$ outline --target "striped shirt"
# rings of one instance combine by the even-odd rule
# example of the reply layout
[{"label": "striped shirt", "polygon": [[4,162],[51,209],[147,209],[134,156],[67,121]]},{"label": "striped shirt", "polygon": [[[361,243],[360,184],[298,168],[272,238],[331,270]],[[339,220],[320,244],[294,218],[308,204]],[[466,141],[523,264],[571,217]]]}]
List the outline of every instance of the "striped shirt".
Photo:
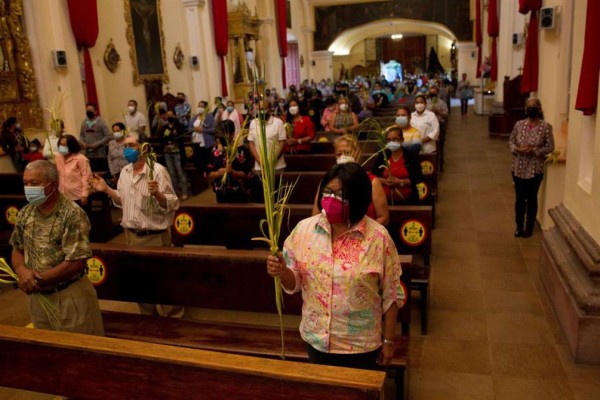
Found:
[{"label": "striped shirt", "polygon": [[163,230],[169,228],[172,223],[175,211],[179,208],[179,201],[173,189],[170,177],[165,167],[157,163],[154,166],[154,178],[158,183],[159,191],[163,193],[167,200],[167,208],[161,207],[158,201],[148,191],[147,181],[148,167],[145,163],[143,170],[138,174],[134,176],[133,168],[133,164],[129,164],[122,169],[117,186],[117,192],[121,201],[121,205],[115,204],[123,210],[123,216],[121,225],[125,228],[132,229]]}]

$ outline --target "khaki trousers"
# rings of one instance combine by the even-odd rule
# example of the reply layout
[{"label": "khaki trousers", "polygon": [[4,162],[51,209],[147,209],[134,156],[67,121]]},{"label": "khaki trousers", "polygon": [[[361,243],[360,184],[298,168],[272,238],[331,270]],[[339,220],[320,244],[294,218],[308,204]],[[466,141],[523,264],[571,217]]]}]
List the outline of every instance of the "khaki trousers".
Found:
[{"label": "khaki trousers", "polygon": [[[131,246],[157,246],[172,247],[170,228],[161,234],[142,236],[138,236],[132,231],[126,228],[125,231],[126,245]],[[162,317],[182,318],[184,314],[184,307],[180,306],[162,305],[158,305],[146,303],[138,303],[141,315],[164,316]]]},{"label": "khaki trousers", "polygon": [[102,318],[97,298],[96,291],[88,278],[84,276],[61,291],[48,295],[44,295],[54,306],[55,317],[60,323],[60,327],[53,327],[47,313],[40,303],[39,296],[29,296],[30,301],[29,308],[34,328],[39,329],[55,330],[58,329],[68,332],[104,336],[104,332]]}]

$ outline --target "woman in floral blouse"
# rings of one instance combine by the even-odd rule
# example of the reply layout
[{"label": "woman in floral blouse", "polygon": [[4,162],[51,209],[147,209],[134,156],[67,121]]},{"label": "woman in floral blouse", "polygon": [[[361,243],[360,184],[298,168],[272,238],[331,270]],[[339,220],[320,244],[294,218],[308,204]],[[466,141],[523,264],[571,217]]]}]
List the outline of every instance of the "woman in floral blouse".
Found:
[{"label": "woman in floral blouse", "polygon": [[327,172],[321,185],[318,202],[321,213],[301,221],[287,239],[281,257],[269,256],[267,263],[267,272],[272,276],[280,276],[283,288],[287,293],[302,292],[303,306],[300,333],[306,345],[310,363],[314,363],[358,368],[373,369],[377,364],[386,365],[390,363],[394,353],[394,328],[398,310],[404,304],[406,292],[400,281],[401,269],[397,251],[385,227],[365,215],[371,201],[371,182],[365,171],[357,163],[344,163],[335,166]]},{"label": "woman in floral blouse", "polygon": [[514,235],[518,237],[531,237],[537,213],[537,195],[543,177],[544,163],[546,156],[554,150],[554,143],[552,126],[543,120],[542,108],[539,99],[531,98],[526,101],[526,112],[527,118],[519,121],[515,124],[509,140],[509,145],[512,156],[512,172],[516,196],[515,207],[515,215],[516,229]]}]

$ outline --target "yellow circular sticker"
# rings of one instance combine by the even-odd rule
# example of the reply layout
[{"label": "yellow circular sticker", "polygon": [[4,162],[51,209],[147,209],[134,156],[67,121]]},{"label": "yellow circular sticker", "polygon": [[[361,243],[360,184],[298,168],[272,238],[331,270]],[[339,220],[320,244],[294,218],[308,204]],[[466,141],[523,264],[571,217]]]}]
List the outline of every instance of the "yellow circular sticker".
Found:
[{"label": "yellow circular sticker", "polygon": [[87,276],[94,286],[98,286],[102,284],[106,280],[107,274],[106,266],[102,260],[97,257],[92,257],[87,260],[86,273]]},{"label": "yellow circular sticker", "polygon": [[426,230],[424,226],[420,221],[416,220],[410,220],[405,222],[400,229],[400,235],[402,239],[407,245],[412,246],[417,246],[423,243],[425,239],[427,234]]},{"label": "yellow circular sticker", "polygon": [[175,217],[174,222],[174,227],[177,233],[182,236],[186,236],[192,233],[194,227],[194,223],[193,219],[189,214],[185,213],[180,213]]},{"label": "yellow circular sticker", "polygon": [[419,196],[419,200],[421,201],[427,198],[429,194],[429,189],[427,184],[423,182],[416,184]]},{"label": "yellow circular sticker", "polygon": [[191,158],[193,156],[194,150],[191,146],[185,146],[185,151],[186,157]]},{"label": "yellow circular sticker", "polygon": [[425,175],[432,175],[434,172],[435,168],[432,162],[428,161],[429,160],[425,160],[421,162],[422,174]]},{"label": "yellow circular sticker", "polygon": [[322,143],[327,142],[328,142],[328,138],[325,136],[321,136],[318,140],[318,142]]},{"label": "yellow circular sticker", "polygon": [[14,225],[16,222],[19,209],[14,206],[10,206],[6,208],[5,215],[6,220],[9,224]]}]

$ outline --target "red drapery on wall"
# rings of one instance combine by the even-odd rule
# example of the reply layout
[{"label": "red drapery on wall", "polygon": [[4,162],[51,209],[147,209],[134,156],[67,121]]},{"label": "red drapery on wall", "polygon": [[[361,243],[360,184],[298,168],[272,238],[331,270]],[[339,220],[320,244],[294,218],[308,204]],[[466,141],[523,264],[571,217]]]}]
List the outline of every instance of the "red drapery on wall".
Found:
[{"label": "red drapery on wall", "polygon": [[279,48],[279,53],[281,58],[282,70],[282,81],[284,90],[287,86],[286,77],[286,73],[285,58],[288,54],[287,35],[287,21],[286,4],[286,0],[275,0],[275,5],[277,17],[277,28]]},{"label": "red drapery on wall", "polygon": [[488,0],[488,24],[487,28],[488,34],[492,39],[491,58],[491,64],[490,77],[492,81],[497,81],[498,70],[497,51],[497,38],[499,34],[498,9],[497,4],[497,0]]},{"label": "red drapery on wall", "polygon": [[226,0],[212,0],[213,22],[215,40],[216,52],[220,56],[221,66],[221,95],[226,97],[228,94],[226,74],[225,63],[225,58],[228,52],[228,29],[227,8],[227,4]]},{"label": "red drapery on wall", "polygon": [[97,6],[96,0],[68,0],[68,5],[71,27],[78,47],[83,49],[84,60],[85,82],[88,102],[98,105],[98,99],[91,57],[89,53],[89,48],[95,45],[99,32]]},{"label": "red drapery on wall", "polygon": [[600,1],[596,0],[588,0],[587,5],[586,27],[585,30],[584,49],[575,108],[580,111],[585,115],[592,115],[596,112],[598,100],[598,90],[600,71],[600,52],[598,48],[597,42],[600,37]]},{"label": "red drapery on wall", "polygon": [[481,77],[481,72],[482,52],[481,48],[482,44],[482,38],[481,15],[481,0],[476,0],[476,9],[475,32],[476,32],[475,36],[476,44],[478,48],[478,52],[477,67],[476,77],[479,78]]},{"label": "red drapery on wall", "polygon": [[524,65],[521,83],[521,93],[536,92],[538,89],[539,57],[538,42],[539,29],[538,24],[538,12],[541,7],[541,0],[519,0],[519,12],[525,14],[530,11],[531,13],[528,27],[526,43]]}]

